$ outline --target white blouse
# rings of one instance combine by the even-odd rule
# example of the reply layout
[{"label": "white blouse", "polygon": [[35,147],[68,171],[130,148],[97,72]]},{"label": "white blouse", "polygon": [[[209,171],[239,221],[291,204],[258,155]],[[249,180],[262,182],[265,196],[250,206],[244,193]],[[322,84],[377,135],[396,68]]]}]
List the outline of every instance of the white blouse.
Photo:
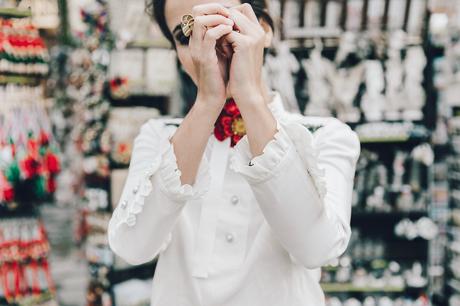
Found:
[{"label": "white blouse", "polygon": [[278,131],[265,148],[262,155],[251,158],[247,136],[243,137],[233,149],[228,139],[222,143],[211,134],[194,185],[182,185],[172,145],[169,141],[181,120],[175,119],[153,119],[144,124],[134,142],[134,147],[128,175],[119,204],[115,209],[109,224],[108,233],[110,248],[130,264],[142,264],[159,255],[153,283],[151,306],[324,306],[324,295],[319,284],[320,267],[341,255],[346,249],[350,236],[351,197],[356,163],[360,152],[360,144],[357,136],[348,126],[333,118],[318,118],[289,114],[283,108],[280,94],[273,92],[269,107],[277,121]]}]

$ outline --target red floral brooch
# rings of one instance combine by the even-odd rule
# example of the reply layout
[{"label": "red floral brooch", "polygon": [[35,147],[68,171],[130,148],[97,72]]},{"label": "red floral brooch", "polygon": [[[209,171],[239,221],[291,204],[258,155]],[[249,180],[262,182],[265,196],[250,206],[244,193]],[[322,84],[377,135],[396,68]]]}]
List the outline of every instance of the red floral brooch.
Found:
[{"label": "red floral brooch", "polygon": [[240,112],[234,100],[229,98],[224,106],[215,124],[214,130],[214,134],[216,138],[220,141],[224,141],[226,138],[231,137],[231,147],[234,147],[238,142],[246,133],[244,122]]}]

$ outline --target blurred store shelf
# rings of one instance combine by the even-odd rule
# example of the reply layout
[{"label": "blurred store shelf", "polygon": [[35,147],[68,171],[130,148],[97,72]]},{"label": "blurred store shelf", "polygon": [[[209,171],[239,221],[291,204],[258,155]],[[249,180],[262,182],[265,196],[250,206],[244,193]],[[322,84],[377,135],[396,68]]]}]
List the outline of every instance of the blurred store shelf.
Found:
[{"label": "blurred store shelf", "polygon": [[31,17],[32,15],[31,11],[29,10],[24,10],[13,8],[0,8],[0,17],[11,18],[18,18]]}]

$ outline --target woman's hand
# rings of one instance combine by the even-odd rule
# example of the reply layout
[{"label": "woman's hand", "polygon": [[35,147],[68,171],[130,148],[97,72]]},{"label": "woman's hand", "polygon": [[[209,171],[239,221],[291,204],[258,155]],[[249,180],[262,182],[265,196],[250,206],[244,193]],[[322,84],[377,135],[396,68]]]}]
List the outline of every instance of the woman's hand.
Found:
[{"label": "woman's hand", "polygon": [[237,31],[233,31],[225,36],[225,41],[230,44],[233,50],[233,54],[230,65],[228,89],[229,93],[233,97],[240,108],[246,104],[259,103],[263,103],[262,84],[262,76],[263,56],[265,44],[265,32],[258,20],[251,6],[248,3],[230,8],[230,17],[235,23],[235,27]]},{"label": "woman's hand", "polygon": [[249,4],[243,4],[230,9],[231,13],[230,17],[235,23],[236,30],[225,36],[225,42],[229,43],[233,50],[233,54],[230,65],[230,73],[228,86],[228,90],[240,109],[243,118],[250,149],[253,156],[259,156],[263,151],[268,142],[272,140],[277,130],[277,123],[273,115],[270,110],[266,105],[267,99],[262,78],[263,55],[266,38],[266,34],[259,22],[252,8]]},{"label": "woman's hand", "polygon": [[192,60],[195,66],[197,80],[196,81],[198,89],[197,102],[204,103],[208,106],[216,107],[220,112],[226,99],[226,88],[228,80],[228,56],[218,42],[222,37],[232,32],[234,22],[228,18],[231,15],[229,9],[220,4],[213,3],[198,5],[193,7],[192,15],[194,16],[194,26],[189,44]]}]

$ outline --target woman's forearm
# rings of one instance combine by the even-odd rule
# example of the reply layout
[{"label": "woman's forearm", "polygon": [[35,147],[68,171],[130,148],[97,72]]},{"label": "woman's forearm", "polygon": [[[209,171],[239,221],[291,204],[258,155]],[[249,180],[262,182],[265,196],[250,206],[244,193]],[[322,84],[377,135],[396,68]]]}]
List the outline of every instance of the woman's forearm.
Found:
[{"label": "woman's forearm", "polygon": [[270,140],[272,140],[277,131],[277,123],[272,113],[264,100],[263,96],[257,97],[251,97],[252,101],[246,101],[243,103],[239,103],[240,110],[244,121],[250,149],[253,157],[261,155],[263,150]]},{"label": "woman's forearm", "polygon": [[190,111],[184,119],[172,138],[171,142],[173,146],[177,161],[178,168],[181,172],[181,183],[192,185],[195,181],[196,175],[210,135],[213,130],[215,122],[220,114],[221,108],[217,107],[217,103],[208,103],[198,98]]}]

